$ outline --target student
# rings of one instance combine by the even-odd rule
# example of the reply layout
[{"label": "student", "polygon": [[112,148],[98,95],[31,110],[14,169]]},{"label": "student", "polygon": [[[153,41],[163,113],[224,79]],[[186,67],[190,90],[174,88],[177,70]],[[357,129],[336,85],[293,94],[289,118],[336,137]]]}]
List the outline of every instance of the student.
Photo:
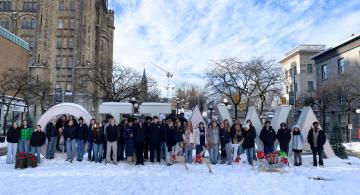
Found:
[{"label": "student", "polygon": [[75,156],[76,144],[76,130],[77,128],[73,120],[69,120],[68,124],[65,126],[64,133],[64,140],[66,145],[66,149],[67,157],[65,161],[69,161],[71,164],[73,161]]},{"label": "student", "polygon": [[200,155],[200,154],[203,150],[203,146],[204,148],[207,144],[206,135],[206,131],[205,126],[203,122],[200,122],[198,128],[196,128],[194,133],[195,141],[196,151],[196,155]]},{"label": "student", "polygon": [[84,119],[81,117],[80,116],[78,121],[79,123],[76,129],[76,136],[77,154],[77,161],[81,162],[83,159],[83,158],[85,151],[85,147],[84,145],[87,139],[88,135],[87,136],[88,131],[88,127],[86,123],[84,123]]},{"label": "student", "polygon": [[274,152],[274,143],[276,140],[276,134],[274,130],[271,126],[271,122],[266,120],[265,125],[261,131],[260,136],[261,141],[263,142],[264,150],[265,155],[267,155]]},{"label": "student", "polygon": [[[107,143],[106,158],[106,163],[110,163],[117,164],[117,141],[119,136],[119,132],[118,128],[115,124],[115,120],[114,118],[110,118],[110,123],[106,128],[106,135],[105,133]],[[111,151],[112,153],[112,161],[111,158]]]},{"label": "student", "polygon": [[246,125],[244,126],[243,137],[243,147],[247,156],[248,163],[251,165],[253,165],[253,162],[254,158],[253,158],[255,147],[255,142],[256,134],[255,130],[250,128],[250,126]]},{"label": "student", "polygon": [[43,146],[45,144],[46,140],[46,134],[41,130],[41,126],[39,125],[36,126],[36,131],[32,133],[30,141],[31,149],[31,154],[32,152],[35,156],[36,154],[37,162],[40,163],[40,156],[41,146]]},{"label": "student", "polygon": [[302,152],[303,146],[305,139],[298,125],[294,125],[292,129],[292,137],[293,135],[292,142],[292,149],[294,153],[294,166],[301,166],[302,164],[302,158],[301,154]]},{"label": "student", "polygon": [[[246,122],[246,125],[248,125],[251,131],[255,132],[255,140],[257,136],[258,137],[257,131],[256,130],[252,123],[252,122],[249,118]],[[255,148],[253,151],[253,160],[256,161],[257,160]]]},{"label": "student", "polygon": [[29,143],[33,130],[29,127],[28,122],[29,121],[24,120],[22,126],[20,128],[20,135],[19,148],[19,152],[29,152],[30,148],[30,144]]},{"label": "student", "polygon": [[217,121],[212,121],[211,125],[206,134],[206,136],[209,147],[210,158],[210,162],[215,165],[216,163],[217,165],[218,157],[218,149],[220,141],[219,138],[219,128],[216,122]]},{"label": "student", "polygon": [[167,133],[166,132],[167,139],[166,137],[167,142],[166,142],[168,150],[167,159],[166,158],[167,165],[171,165],[170,162],[170,157],[172,157],[175,151],[176,141],[176,130],[174,126],[174,121],[170,119],[168,120]]},{"label": "student", "polygon": [[16,156],[18,145],[19,140],[20,136],[20,131],[17,123],[15,122],[14,122],[7,132],[7,152],[6,163],[9,164],[14,164],[14,163],[16,160]]},{"label": "student", "polygon": [[326,137],[324,132],[321,128],[320,130],[319,123],[314,121],[313,126],[309,132],[308,135],[307,140],[308,138],[308,143],[310,144],[313,155],[313,166],[317,167],[317,154],[319,157],[319,163],[320,167],[324,167],[322,153],[324,149],[323,146],[324,145],[326,141]]},{"label": "student", "polygon": [[237,156],[235,160],[235,162],[239,163],[241,159],[240,160],[240,156],[243,152],[243,135],[242,131],[241,126],[240,124],[236,124],[234,128],[235,131],[234,136],[232,140],[233,144],[238,144],[237,152]]},{"label": "student", "polygon": [[191,164],[192,162],[192,153],[193,147],[195,142],[194,137],[192,130],[192,126],[191,123],[188,122],[187,126],[185,127],[185,131],[183,135],[184,144],[185,148],[185,162]]},{"label": "student", "polygon": [[136,165],[144,165],[144,148],[145,134],[145,130],[142,125],[138,124],[139,125],[135,125],[134,132],[135,147],[136,159]]},{"label": "student", "polygon": [[92,125],[92,131],[94,140],[93,145],[93,155],[95,163],[101,163],[102,161],[103,149],[103,145],[105,142],[105,137],[104,132],[102,128],[102,126],[98,121],[96,124]]},{"label": "student", "polygon": [[280,151],[286,152],[288,155],[289,147],[289,143],[291,139],[291,132],[287,127],[286,123],[281,123],[280,128],[277,133],[277,138],[279,142],[280,146]]},{"label": "student", "polygon": [[151,124],[150,131],[150,162],[152,162],[154,163],[155,152],[156,152],[156,156],[157,162],[161,163],[160,162],[160,145],[161,139],[160,141],[161,130],[161,126],[159,122],[158,123],[158,118],[159,117],[155,116],[153,118],[153,123]]},{"label": "student", "polygon": [[119,132],[118,145],[117,152],[118,150],[117,159],[118,161],[122,161],[127,158],[124,157],[125,149],[125,141],[124,134],[126,127],[127,129],[128,124],[128,120],[127,119],[123,119],[118,126]]},{"label": "student", "polygon": [[162,120],[162,122],[160,132],[160,157],[161,161],[165,161],[166,163],[168,151],[167,144],[167,131],[168,127],[167,122],[166,120]]},{"label": "student", "polygon": [[220,138],[221,146],[225,148],[223,149],[226,153],[226,160],[228,165],[231,165],[232,163],[233,156],[232,155],[232,146],[229,134],[229,131],[227,127],[225,122],[221,124],[220,129]]},{"label": "student", "polygon": [[45,131],[46,129],[46,135],[48,142],[46,153],[46,159],[54,159],[56,147],[58,137],[58,133],[56,129],[55,122],[56,119],[52,119],[46,126]]},{"label": "student", "polygon": [[124,132],[125,146],[126,149],[125,150],[127,162],[129,163],[133,162],[133,159],[135,147],[134,132],[135,132],[134,128],[135,128],[133,123],[133,119],[130,119],[128,122],[128,126],[126,127]]},{"label": "student", "polygon": [[184,142],[182,134],[183,136],[184,132],[184,129],[182,125],[180,120],[178,118],[176,121],[175,131],[176,129],[175,134],[175,136],[176,144],[174,148],[174,152],[173,150],[175,156],[182,155],[183,155],[183,142]]},{"label": "student", "polygon": [[96,121],[95,119],[91,119],[90,124],[88,128],[87,138],[88,146],[87,150],[88,154],[88,161],[94,161],[93,149],[94,136],[93,131],[95,124],[96,126]]},{"label": "student", "polygon": [[145,122],[144,122],[142,127],[144,130],[145,135],[144,150],[144,161],[147,161],[149,158],[150,142],[150,135],[151,129],[152,117],[148,116],[146,117],[145,118]]}]

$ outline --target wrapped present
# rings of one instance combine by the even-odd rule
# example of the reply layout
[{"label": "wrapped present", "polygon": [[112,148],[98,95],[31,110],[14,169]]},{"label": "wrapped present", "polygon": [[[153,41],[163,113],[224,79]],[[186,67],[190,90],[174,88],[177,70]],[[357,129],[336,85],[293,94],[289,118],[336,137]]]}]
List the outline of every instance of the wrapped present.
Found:
[{"label": "wrapped present", "polygon": [[266,160],[267,160],[269,164],[277,164],[278,162],[278,154],[274,153],[272,153],[266,156]]}]

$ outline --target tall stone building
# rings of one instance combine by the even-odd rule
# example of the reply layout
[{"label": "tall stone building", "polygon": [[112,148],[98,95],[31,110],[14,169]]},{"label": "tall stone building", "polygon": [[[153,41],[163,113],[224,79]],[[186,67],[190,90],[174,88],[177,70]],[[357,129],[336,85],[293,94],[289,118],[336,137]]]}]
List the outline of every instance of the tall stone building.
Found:
[{"label": "tall stone building", "polygon": [[29,61],[29,72],[38,80],[48,80],[54,85],[54,93],[51,94],[54,100],[54,104],[62,102],[75,102],[85,107],[91,114],[96,115],[98,103],[98,90],[90,82],[85,82],[84,75],[93,73],[100,66],[105,66],[108,70],[112,70],[113,46],[114,16],[114,12],[108,8],[107,0],[0,0],[0,25],[21,37],[29,43],[31,57]]}]

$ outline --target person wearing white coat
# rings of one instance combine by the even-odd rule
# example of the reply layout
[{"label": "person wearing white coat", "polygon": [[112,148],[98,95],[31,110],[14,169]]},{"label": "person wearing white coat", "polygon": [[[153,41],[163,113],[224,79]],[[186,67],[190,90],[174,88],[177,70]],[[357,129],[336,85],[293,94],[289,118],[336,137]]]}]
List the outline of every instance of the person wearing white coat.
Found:
[{"label": "person wearing white coat", "polygon": [[185,131],[183,135],[183,137],[185,148],[185,159],[186,163],[192,163],[192,153],[195,142],[195,138],[193,133],[192,130],[191,126],[187,126],[186,128],[185,126]]},{"label": "person wearing white coat", "polygon": [[294,165],[297,166],[301,166],[302,164],[302,159],[301,155],[303,147],[305,140],[304,136],[301,131],[299,126],[298,125],[294,125],[292,129],[292,149],[294,153]]},{"label": "person wearing white coat", "polygon": [[194,134],[195,139],[196,155],[198,155],[203,151],[203,147],[206,147],[207,143],[206,135],[206,131],[205,126],[203,122],[200,122],[198,128],[195,129]]}]

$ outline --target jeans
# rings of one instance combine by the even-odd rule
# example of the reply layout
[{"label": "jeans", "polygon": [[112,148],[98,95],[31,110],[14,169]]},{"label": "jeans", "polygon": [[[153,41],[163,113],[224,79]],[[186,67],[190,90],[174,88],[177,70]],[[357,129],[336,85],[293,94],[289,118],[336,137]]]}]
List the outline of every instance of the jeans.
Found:
[{"label": "jeans", "polygon": [[66,146],[67,160],[73,160],[75,155],[76,145],[76,140],[74,139],[72,140],[66,140]]},{"label": "jeans", "polygon": [[166,143],[167,142],[162,142],[160,148],[161,146],[160,151],[160,158],[161,160],[165,160],[166,162],[167,153],[168,149]]},{"label": "jeans", "polygon": [[210,162],[213,164],[217,164],[218,156],[218,145],[216,144],[212,144],[209,151],[210,158]]},{"label": "jeans", "polygon": [[301,152],[294,152],[294,163],[297,164],[302,164],[302,159]]},{"label": "jeans", "polygon": [[267,155],[274,152],[274,147],[272,146],[264,146],[264,151],[265,155]]},{"label": "jeans", "polygon": [[49,142],[48,143],[46,153],[46,159],[53,159],[55,154],[56,146],[57,141],[58,137],[51,137]]},{"label": "jeans", "polygon": [[238,147],[237,152],[237,156],[239,156],[244,153],[243,149],[244,151],[242,144],[239,144]]},{"label": "jeans", "polygon": [[32,145],[31,149],[31,153],[35,155],[36,155],[37,161],[39,164],[40,162],[40,155],[41,147],[40,146],[38,147],[33,147]]},{"label": "jeans", "polygon": [[313,157],[313,165],[316,166],[317,166],[317,154],[319,157],[319,165],[322,166],[323,166],[323,160],[322,151],[324,151],[318,148],[314,148],[312,149]]},{"label": "jeans", "polygon": [[7,143],[7,152],[6,163],[9,164],[14,164],[14,163],[16,160],[16,156],[18,145],[18,143]]},{"label": "jeans", "polygon": [[185,162],[191,164],[192,162],[192,158],[193,144],[188,144],[185,148]]},{"label": "jeans", "polygon": [[226,152],[226,157],[229,165],[230,164],[231,164],[233,160],[232,149],[232,145],[230,141],[229,143],[225,144],[225,148],[224,148]]},{"label": "jeans", "polygon": [[118,150],[117,159],[118,161],[122,161],[127,158],[124,157],[125,145],[125,141],[123,140],[120,141],[118,141],[117,146],[118,148],[117,152]]},{"label": "jeans", "polygon": [[93,151],[94,161],[97,162],[101,162],[102,157],[103,153],[103,144],[98,144],[94,143],[93,146]]},{"label": "jeans", "polygon": [[107,162],[110,162],[111,160],[111,150],[112,152],[112,156],[113,162],[117,162],[117,141],[112,141],[114,142],[107,141],[106,159]]},{"label": "jeans", "polygon": [[79,160],[83,160],[83,158],[85,151],[84,144],[84,140],[76,140],[77,150],[77,159]]},{"label": "jeans", "polygon": [[88,146],[87,150],[88,154],[88,158],[89,160],[93,160],[94,158],[92,154],[93,152],[93,142],[88,142]]},{"label": "jeans", "polygon": [[248,163],[251,165],[253,165],[253,158],[254,150],[256,149],[252,148],[245,148],[245,152],[247,156]]},{"label": "jeans", "polygon": [[30,150],[30,141],[28,140],[20,140],[19,143],[19,152],[24,152],[28,153]]}]

